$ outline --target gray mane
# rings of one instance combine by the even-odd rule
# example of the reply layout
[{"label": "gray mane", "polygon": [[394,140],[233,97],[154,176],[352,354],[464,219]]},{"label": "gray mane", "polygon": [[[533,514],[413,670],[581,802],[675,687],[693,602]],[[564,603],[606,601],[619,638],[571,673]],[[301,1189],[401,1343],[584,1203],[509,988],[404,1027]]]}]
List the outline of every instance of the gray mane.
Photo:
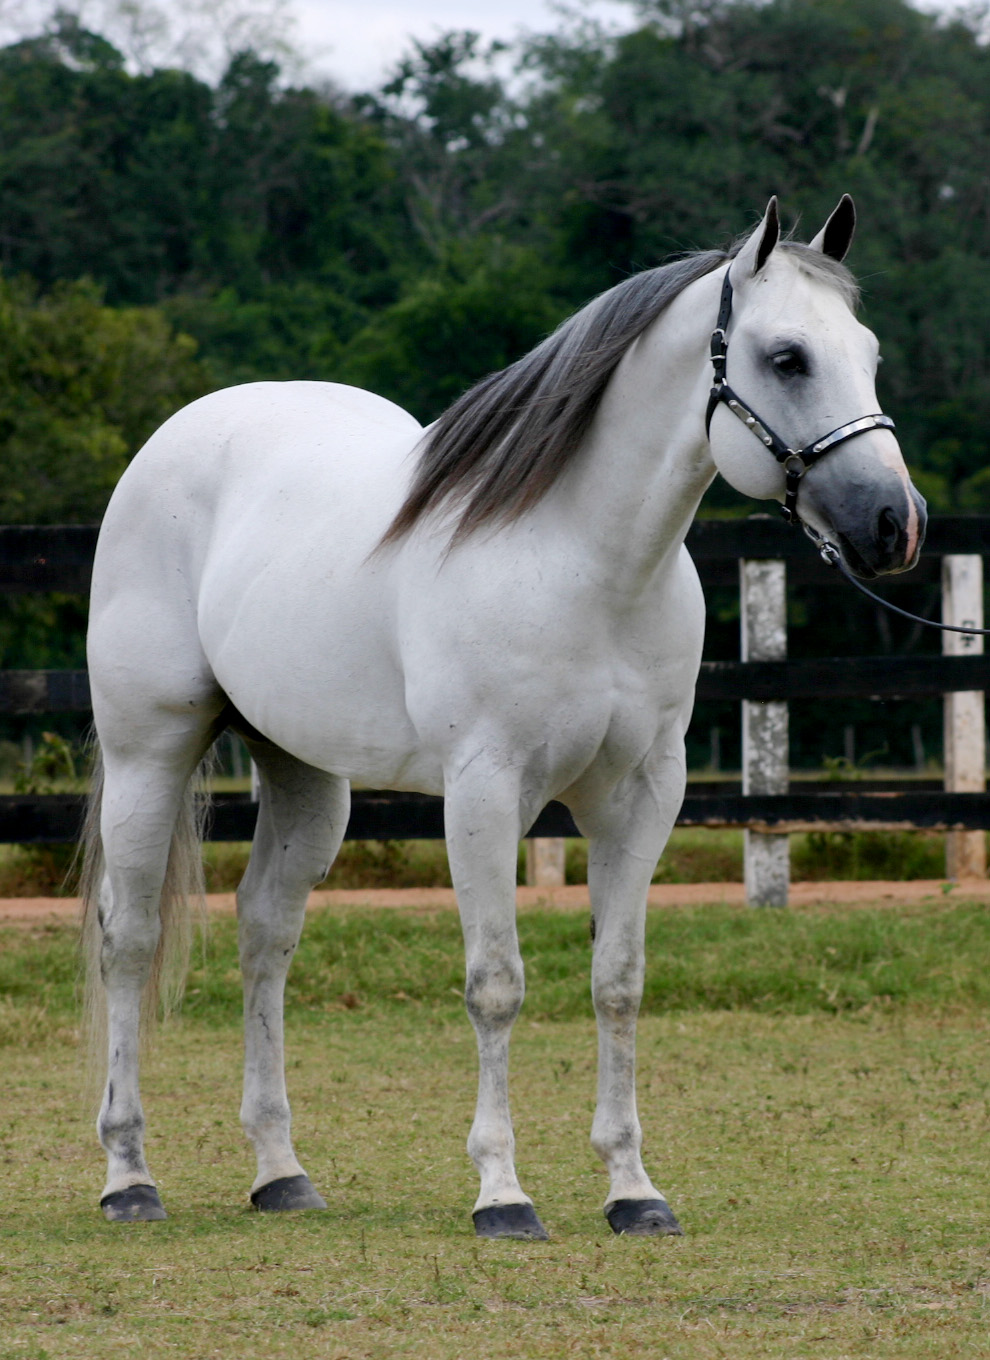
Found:
[{"label": "gray mane", "polygon": [[[418,467],[409,493],[382,540],[382,545],[399,540],[429,513],[442,508],[461,507],[451,545],[484,526],[500,526],[518,519],[547,493],[566,466],[591,423],[608,382],[626,350],[683,290],[736,255],[741,241],[727,251],[698,252],[668,264],[633,275],[593,300],[565,321],[535,349],[504,370],[489,375],[463,394],[440,418],[421,442]],[[845,267],[799,243],[784,241],[777,247],[792,255],[803,270],[838,287],[852,307],[857,301],[856,283]]]}]

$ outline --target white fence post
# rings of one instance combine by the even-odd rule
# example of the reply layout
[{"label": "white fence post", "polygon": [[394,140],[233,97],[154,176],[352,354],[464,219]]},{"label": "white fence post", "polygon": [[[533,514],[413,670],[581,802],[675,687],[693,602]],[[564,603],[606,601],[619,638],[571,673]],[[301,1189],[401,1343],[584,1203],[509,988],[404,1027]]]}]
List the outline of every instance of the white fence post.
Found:
[{"label": "white fence post", "polygon": [[[740,560],[741,636],[741,660],[784,660],[787,654],[786,608],[786,566],[782,560]],[[788,704],[783,701],[742,701],[742,777],[744,794],[785,794],[788,790]],[[757,833],[745,830],[744,862],[746,899],[749,905],[786,907],[788,900],[790,865],[788,834]]]},{"label": "white fence post", "polygon": [[565,840],[561,838],[538,838],[527,838],[525,842],[526,858],[526,883],[531,886],[548,887],[562,887],[565,883]]},{"label": "white fence post", "polygon": [[[983,692],[958,692],[944,696],[944,787],[949,792],[980,792],[985,790],[985,708]],[[942,622],[958,626],[983,627],[983,558],[976,554],[945,555],[942,560]],[[986,878],[986,840],[984,831],[955,831],[946,834],[946,874],[949,879]],[[966,655],[983,654],[983,637],[954,633],[943,633],[943,655]]]}]

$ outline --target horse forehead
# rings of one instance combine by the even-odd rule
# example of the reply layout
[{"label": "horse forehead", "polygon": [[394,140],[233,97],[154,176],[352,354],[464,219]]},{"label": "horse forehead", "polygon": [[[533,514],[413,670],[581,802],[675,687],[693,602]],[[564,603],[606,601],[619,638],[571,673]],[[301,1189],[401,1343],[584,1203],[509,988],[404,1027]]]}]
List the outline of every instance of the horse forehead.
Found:
[{"label": "horse forehead", "polygon": [[768,268],[755,280],[749,307],[749,323],[753,328],[777,332],[792,331],[813,340],[818,336],[841,334],[845,339],[866,340],[871,334],[856,318],[841,290],[828,280],[816,277],[785,256],[782,260],[772,259],[773,268]]}]

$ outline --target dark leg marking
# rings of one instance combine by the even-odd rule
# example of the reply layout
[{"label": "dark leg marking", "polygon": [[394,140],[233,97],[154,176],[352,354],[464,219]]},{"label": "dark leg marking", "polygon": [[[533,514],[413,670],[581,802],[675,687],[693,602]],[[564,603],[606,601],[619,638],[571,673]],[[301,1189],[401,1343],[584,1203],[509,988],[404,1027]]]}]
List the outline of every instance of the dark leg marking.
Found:
[{"label": "dark leg marking", "polygon": [[256,1209],[263,1212],[276,1212],[323,1209],[327,1208],[326,1201],[319,1195],[306,1174],[301,1174],[289,1177],[279,1178],[260,1188],[251,1195],[251,1202]]},{"label": "dark leg marking", "polygon": [[661,1199],[620,1199],[613,1202],[606,1211],[606,1217],[614,1233],[621,1235],[661,1235],[678,1236],[683,1235],[683,1230],[666,1201]]},{"label": "dark leg marking", "polygon": [[473,1212],[476,1236],[493,1239],[500,1238],[544,1241],[549,1239],[549,1235],[539,1219],[532,1205],[525,1203],[488,1206]]},{"label": "dark leg marking", "polygon": [[106,1220],[114,1222],[159,1221],[167,1218],[155,1185],[138,1184],[107,1195],[100,1201]]}]

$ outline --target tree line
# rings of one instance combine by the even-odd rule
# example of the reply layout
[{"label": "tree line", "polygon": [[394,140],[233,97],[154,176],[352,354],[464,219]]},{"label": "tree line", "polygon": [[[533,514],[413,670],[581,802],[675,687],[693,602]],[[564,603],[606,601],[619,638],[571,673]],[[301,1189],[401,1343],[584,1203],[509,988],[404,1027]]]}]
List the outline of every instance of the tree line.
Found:
[{"label": "tree line", "polygon": [[[990,511],[990,325],[990,46],[979,14],[937,18],[894,0],[636,0],[626,33],[611,37],[586,21],[508,48],[463,31],[415,44],[381,88],[356,95],[284,78],[276,61],[242,50],[215,82],[178,68],[133,70],[109,40],[59,11],[41,33],[0,48],[0,522],[96,520],[125,462],[169,411],[215,386],[267,377],[350,381],[380,391],[429,421],[477,377],[511,362],[593,294],[680,251],[723,244],[752,224],[772,192],[791,221],[817,227],[843,190],[854,193],[861,219],[851,264],[863,283],[863,317],[882,339],[881,404],[895,415],[906,457],[934,511]],[[16,622],[8,605],[0,623],[8,664],[43,664],[43,629]],[[872,612],[848,611],[875,650],[907,640],[880,634]],[[726,486],[713,487],[707,511],[738,514],[746,509]],[[713,601],[713,630],[733,632],[733,601]]]}]

